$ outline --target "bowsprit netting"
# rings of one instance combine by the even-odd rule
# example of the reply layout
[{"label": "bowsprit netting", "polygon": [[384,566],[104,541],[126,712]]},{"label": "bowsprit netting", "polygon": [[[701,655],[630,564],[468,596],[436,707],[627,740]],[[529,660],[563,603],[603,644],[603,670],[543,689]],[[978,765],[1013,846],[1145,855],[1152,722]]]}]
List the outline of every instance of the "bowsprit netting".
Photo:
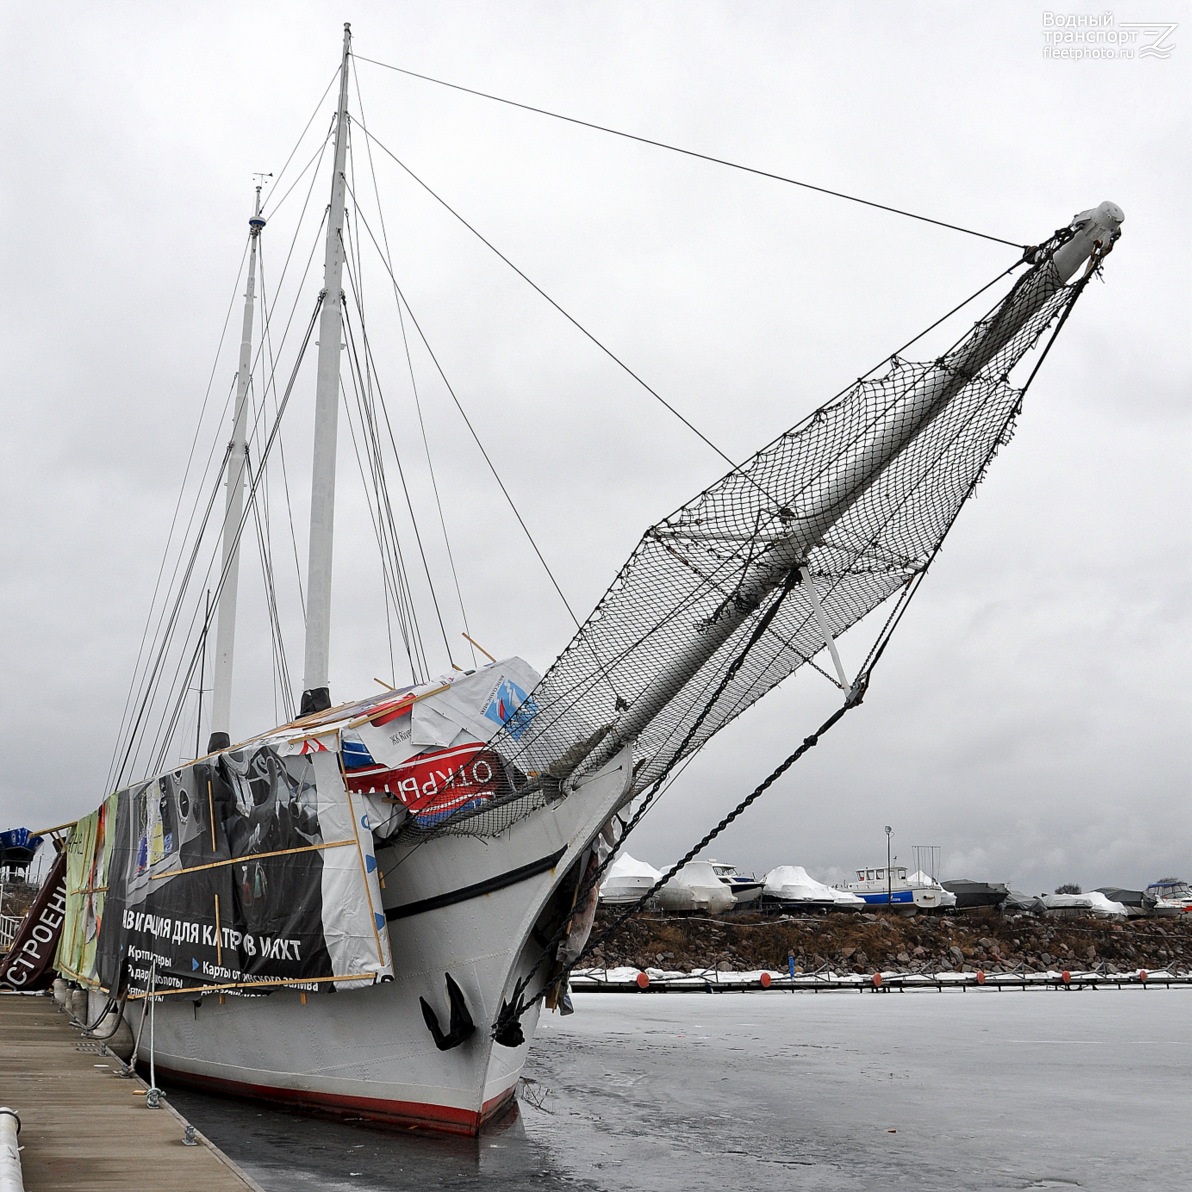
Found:
[{"label": "bowsprit netting", "polygon": [[[817,601],[830,636],[840,635],[921,575],[997,449],[1011,434],[1023,392],[1008,379],[1013,368],[1075,299],[1087,279],[1065,286],[1049,257],[1027,272],[995,310],[941,358],[920,364],[892,357],[883,375],[860,381],[648,531],[600,603],[533,692],[513,731],[508,725],[492,743],[509,765],[514,784],[500,803],[435,829],[495,834],[544,799],[566,792],[570,778],[597,768],[629,741],[634,750],[633,794],[643,792],[770,689],[828,648]],[[863,683],[873,652],[856,679]]]}]

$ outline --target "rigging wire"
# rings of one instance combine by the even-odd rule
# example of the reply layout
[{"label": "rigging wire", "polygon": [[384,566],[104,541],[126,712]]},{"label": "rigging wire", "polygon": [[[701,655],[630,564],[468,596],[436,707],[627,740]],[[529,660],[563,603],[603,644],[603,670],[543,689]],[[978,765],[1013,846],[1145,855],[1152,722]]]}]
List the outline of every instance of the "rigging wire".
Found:
[{"label": "rigging wire", "polygon": [[[522,270],[384,145],[361,125],[367,139],[374,142],[415,182],[524,281],[582,334],[723,460],[748,483],[757,488],[770,500],[774,500],[773,494],[767,493],[755,478],[742,471],[741,467],[608,347],[529,277]],[[929,332],[1001,278],[1024,263],[1025,255],[1009,268],[912,339],[899,352]],[[880,367],[887,357],[873,367]]]},{"label": "rigging wire", "polygon": [[[473,665],[477,665],[476,650],[471,642],[469,623],[458,572],[448,530],[423,412],[419,387],[415,371],[402,303],[394,286],[395,305],[408,374],[433,496],[465,635],[472,658]],[[392,255],[372,150],[372,143],[366,132],[364,143],[384,250],[381,256],[392,277]],[[352,68],[356,91],[357,105],[362,121],[364,117],[364,103],[354,62]],[[374,238],[373,244],[381,251]]]},{"label": "rigging wire", "polygon": [[[397,449],[396,440],[383,396],[378,390],[380,406],[385,422],[418,549],[449,664],[453,664],[453,652],[449,641],[422,536],[415,513],[412,498],[401,459]],[[372,379],[376,376],[371,346],[363,321],[363,312],[357,292],[357,305],[362,321],[361,328],[364,350],[364,366]],[[381,451],[380,440],[376,438],[377,473],[384,490],[384,498],[395,542],[398,537],[388,497],[388,489],[383,470],[380,466]],[[350,281],[355,281],[349,261],[346,265]],[[376,434],[375,412],[371,415],[374,438]]]},{"label": "rigging wire", "polygon": [[[367,502],[382,561],[382,576],[385,590],[392,597],[386,599],[387,608],[391,603],[400,628],[414,682],[420,682],[430,672],[414,608],[406,565],[398,536],[382,468],[380,442],[376,434],[375,419],[366,408],[368,400],[363,391],[363,372],[354,328],[344,313],[344,326],[350,353],[350,366],[355,387],[361,422],[359,437],[346,402],[349,426],[361,476],[375,496]],[[361,458],[361,439],[363,439],[367,465]]]},{"label": "rigging wire", "polygon": [[[322,294],[317,300],[274,423],[262,450],[256,472],[252,476],[245,506],[233,538],[233,550],[229,555],[228,564],[221,568],[212,599],[217,605],[230,569],[231,559],[235,554],[264,477],[267,461],[280,432],[281,425],[300,367],[312,338],[322,302]],[[183,658],[176,664],[171,689],[180,692],[168,715],[164,714],[158,732],[157,772],[161,769],[185,702],[186,690],[198,660],[197,654],[192,654],[188,668],[183,672]],[[159,666],[154,671],[155,681],[145,693],[143,708],[147,708],[156,688],[160,683],[162,672]],[[222,477],[218,477],[203,525],[208,525],[210,511]],[[216,542],[208,567],[208,575],[215,562],[215,556],[220,547]],[[176,606],[180,608],[186,589],[185,583],[178,595]],[[201,540],[200,536],[191,557],[197,557]],[[197,608],[191,619],[192,633],[197,616]],[[163,643],[161,653],[163,658],[168,641]],[[125,766],[129,760],[126,752]],[[133,744],[130,740],[129,751]]]},{"label": "rigging wire", "polygon": [[[274,194],[311,126],[315,121],[329,93],[338,80],[340,71],[338,64],[329,81],[297,139],[287,159],[277,174],[274,184]],[[269,209],[267,216],[263,209],[262,216],[270,218],[286,199],[306,170],[310,168],[310,161],[296,179]],[[320,156],[326,143],[326,135],[323,144],[315,156]]]},{"label": "rigging wire", "polygon": [[961,226],[768,171],[562,114],[477,90],[355,54],[353,58],[420,80],[526,111],[704,161],[841,199],[1015,248],[1025,248],[1023,244]]},{"label": "rigging wire", "polygon": [[[246,237],[244,248],[217,343],[200,410],[174,508],[138,650],[129,683],[108,769],[106,789],[111,790],[123,735],[127,731],[139,684],[145,681],[142,664],[151,643],[160,632],[166,606],[162,605],[152,637],[150,630],[178,525],[178,521],[199,438],[199,432],[205,418],[216,374],[248,254],[249,243]],[[230,406],[234,392],[234,381],[224,402],[224,416]],[[197,506],[192,506],[186,528],[188,533],[192,526]],[[166,591],[171,590],[177,576],[176,561]],[[209,468],[216,449],[214,442],[206,459]]]},{"label": "rigging wire", "polygon": [[370,132],[365,126],[361,125],[366,137],[371,140],[436,201],[519,276],[560,314],[662,405],[698,438],[733,468],[737,465],[728,455],[609,348],[530,278],[475,227],[450,205]]},{"label": "rigging wire", "polygon": [[[506,1027],[566,975],[590,952],[610,937],[682,868],[700,853],[755,801],[853,707],[860,705],[876,666],[886,650],[894,632],[955,525],[960,512],[984,477],[990,461],[1008,438],[1015,419],[1021,412],[1024,396],[1099,262],[1095,263],[1073,287],[1039,357],[1001,423],[981,466],[977,469],[922,567],[907,580],[873,644],[843,704],[760,784],[662,876],[653,886],[595,937],[589,938],[576,958],[561,967],[540,993],[525,1006],[519,1004],[528,982],[522,981],[495,1024],[494,1031]],[[585,889],[590,890],[610,864],[615,853],[611,853],[586,882]],[[683,752],[681,747],[674,755],[669,768],[654,782],[651,798]],[[642,807],[620,835],[618,844],[626,838],[646,810]],[[533,968],[537,969],[557,940],[551,940]],[[725,686],[721,684],[702,715],[706,713]],[[755,632],[750,644],[755,644],[760,636]],[[737,661],[743,662],[750,645]],[[577,901],[583,897],[584,889],[577,892]]]},{"label": "rigging wire", "polygon": [[[367,397],[367,409],[362,404],[361,419],[367,424],[372,461],[373,487],[377,494],[378,513],[382,513],[392,541],[391,552],[400,567],[399,577],[406,606],[404,615],[416,640],[421,661],[421,671],[412,665],[413,678],[429,677],[430,669],[418,619],[416,606],[389,495],[376,408],[378,401],[389,432],[389,438],[427,585],[441,634],[448,665],[454,664],[438,596],[415,511],[403,464],[389,418],[387,404],[381,391],[365,319],[359,236],[352,236],[352,224],[348,222],[349,252],[345,254],[345,268],[360,317],[360,338],[363,348],[363,358],[352,339],[352,364],[357,375],[366,381],[361,390]],[[352,217],[358,221],[361,217],[353,193]],[[354,176],[354,154],[352,166]]]},{"label": "rigging wire", "polygon": [[[438,374],[517,521],[572,620],[578,628],[580,622],[555,577],[489,455],[428,340],[388,262],[383,261],[393,285]],[[375,246],[377,241],[366,219],[360,214],[360,218]]]}]

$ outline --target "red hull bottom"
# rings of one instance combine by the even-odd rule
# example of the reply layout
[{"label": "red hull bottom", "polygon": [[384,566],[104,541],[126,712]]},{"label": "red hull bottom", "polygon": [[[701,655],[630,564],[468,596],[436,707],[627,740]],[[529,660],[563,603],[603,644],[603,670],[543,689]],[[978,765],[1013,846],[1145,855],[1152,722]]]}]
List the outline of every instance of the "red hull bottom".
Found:
[{"label": "red hull bottom", "polygon": [[157,1073],[182,1086],[239,1098],[285,1106],[337,1117],[363,1118],[387,1125],[409,1129],[423,1129],[469,1137],[476,1137],[485,1125],[502,1115],[514,1102],[514,1086],[486,1102],[479,1113],[447,1106],[359,1097],[258,1085],[159,1067]]}]

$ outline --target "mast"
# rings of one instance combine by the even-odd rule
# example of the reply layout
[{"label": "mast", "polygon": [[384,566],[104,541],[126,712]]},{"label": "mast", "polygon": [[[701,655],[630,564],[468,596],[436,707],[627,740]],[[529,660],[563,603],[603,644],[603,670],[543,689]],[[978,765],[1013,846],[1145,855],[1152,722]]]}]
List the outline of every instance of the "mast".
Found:
[{"label": "mast", "polygon": [[348,60],[350,51],[350,24],[345,23],[336,127],[332,187],[328,218],[316,378],[314,452],[312,478],[304,680],[300,717],[329,707],[329,649],[335,477],[339,391],[339,363],[342,327],[342,269],[344,258],[345,167],[347,143]]},{"label": "mast", "polygon": [[221,582],[213,679],[211,730],[207,748],[210,753],[230,745],[230,711],[239,563],[239,546],[247,468],[247,398],[251,377],[252,341],[256,269],[260,233],[266,223],[260,214],[262,185],[257,184],[253,216],[249,219],[250,243],[232,435],[226,463],[226,499],[223,535]]}]

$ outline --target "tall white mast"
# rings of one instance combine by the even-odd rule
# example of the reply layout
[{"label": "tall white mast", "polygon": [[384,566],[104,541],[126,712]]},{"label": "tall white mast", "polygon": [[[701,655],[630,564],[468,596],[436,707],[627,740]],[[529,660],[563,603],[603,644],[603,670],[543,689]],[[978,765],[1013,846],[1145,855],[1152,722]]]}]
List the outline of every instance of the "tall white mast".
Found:
[{"label": "tall white mast", "polygon": [[334,166],[325,253],[324,288],[320,319],[316,382],[314,452],[312,479],[304,681],[300,716],[329,707],[329,647],[335,477],[342,317],[342,269],[344,258],[345,167],[347,143],[348,60],[350,51],[350,24],[345,24],[335,143]]},{"label": "tall white mast", "polygon": [[260,215],[262,186],[257,185],[254,212],[250,220],[250,245],[232,435],[226,465],[226,498],[222,554],[222,585],[220,589],[210,735],[208,745],[209,753],[230,745],[230,709],[238,582],[239,544],[247,469],[247,398],[251,376],[252,342],[255,282],[259,236],[266,222]]}]

